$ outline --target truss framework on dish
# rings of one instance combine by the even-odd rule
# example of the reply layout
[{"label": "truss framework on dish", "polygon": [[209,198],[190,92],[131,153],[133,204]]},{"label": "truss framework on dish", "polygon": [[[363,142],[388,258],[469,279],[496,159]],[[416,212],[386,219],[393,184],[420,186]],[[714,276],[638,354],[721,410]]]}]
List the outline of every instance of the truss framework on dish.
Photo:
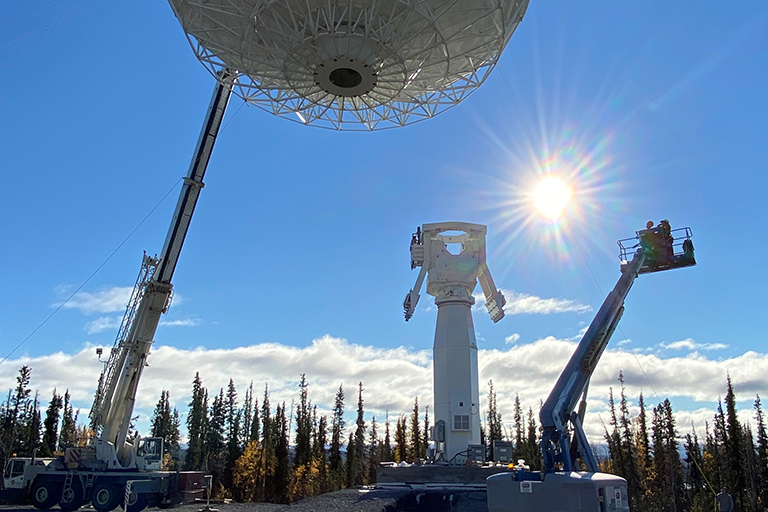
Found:
[{"label": "truss framework on dish", "polygon": [[530,0],[169,0],[198,58],[213,74],[225,67],[239,74],[233,91],[246,101],[275,114],[306,124],[341,130],[371,130],[404,125],[432,117],[463,100],[487,78],[525,12]]}]

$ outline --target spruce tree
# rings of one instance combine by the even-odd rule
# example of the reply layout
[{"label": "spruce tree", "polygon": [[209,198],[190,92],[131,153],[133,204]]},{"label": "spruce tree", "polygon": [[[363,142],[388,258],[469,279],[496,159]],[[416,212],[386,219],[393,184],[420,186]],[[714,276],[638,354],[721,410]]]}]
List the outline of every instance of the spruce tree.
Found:
[{"label": "spruce tree", "polygon": [[502,416],[498,410],[497,403],[496,393],[494,389],[492,380],[489,380],[488,385],[489,385],[488,400],[489,403],[487,417],[487,432],[485,437],[486,443],[490,445],[494,441],[501,441],[503,438],[503,429]]},{"label": "spruce tree", "polygon": [[371,484],[376,482],[376,471],[380,462],[382,447],[379,439],[378,438],[378,427],[375,416],[372,416],[371,425],[367,450],[368,454],[367,474],[364,483]]},{"label": "spruce tree", "polygon": [[230,378],[226,395],[225,405],[226,419],[226,426],[225,426],[228,455],[229,460],[233,462],[240,456],[240,425],[242,421],[241,413],[238,407],[238,399],[237,391],[233,379]]},{"label": "spruce tree", "polygon": [[326,416],[322,416],[318,422],[316,440],[313,449],[314,456],[318,470],[318,485],[319,493],[327,493],[330,489],[329,472],[328,463],[326,455],[327,433],[327,420]]},{"label": "spruce tree", "polygon": [[388,462],[393,461],[394,457],[393,457],[391,440],[390,429],[389,414],[387,409],[385,420],[385,434],[383,444],[383,449],[381,457],[381,461],[386,461]]},{"label": "spruce tree", "polygon": [[411,451],[408,457],[409,461],[415,461],[422,458],[422,444],[421,431],[419,425],[419,413],[418,396],[416,395],[410,421],[409,435],[410,434],[409,444]]},{"label": "spruce tree", "polygon": [[354,432],[350,432],[347,443],[346,472],[344,486],[348,488],[355,486],[355,468],[357,464],[356,444],[354,437]]},{"label": "spruce tree", "polygon": [[46,415],[43,422],[44,430],[40,452],[40,456],[45,457],[52,457],[56,449],[60,414],[63,404],[61,395],[58,395],[55,388],[54,388],[51,400],[46,411]]},{"label": "spruce tree", "polygon": [[312,459],[311,437],[312,431],[311,404],[308,397],[308,385],[306,381],[305,374],[301,374],[301,379],[299,385],[300,390],[299,399],[299,403],[296,412],[294,467],[304,466],[309,464]]},{"label": "spruce tree", "polygon": [[625,386],[623,372],[619,371],[620,393],[620,416],[619,420],[620,430],[620,444],[621,456],[623,464],[623,476],[627,482],[630,505],[630,509],[637,509],[640,505],[640,499],[642,492],[637,457],[635,437],[632,428],[630,415],[628,401],[625,391]]},{"label": "spruce tree", "polygon": [[274,481],[274,501],[280,503],[286,503],[288,498],[287,492],[290,480],[290,476],[288,444],[288,423],[285,412],[285,403],[283,402],[277,409],[273,423],[275,438],[274,450],[276,463]]},{"label": "spruce tree", "polygon": [[226,419],[226,405],[223,388],[220,388],[220,393],[213,398],[210,408],[205,440],[205,469],[212,474],[214,488],[218,488],[223,480],[226,464],[226,439],[225,435]]},{"label": "spruce tree", "polygon": [[335,397],[331,429],[331,441],[329,459],[329,467],[331,475],[333,489],[337,490],[342,488],[343,477],[344,473],[343,462],[341,455],[342,439],[343,431],[345,427],[344,412],[344,399],[345,397],[342,385],[340,385]]},{"label": "spruce tree", "polygon": [[8,405],[6,409],[6,417],[4,423],[4,447],[8,455],[18,452],[25,453],[25,444],[24,440],[29,420],[27,412],[29,411],[29,404],[32,390],[28,387],[31,379],[31,368],[25,364],[19,369],[19,373],[16,380],[17,385],[12,395],[9,395]]},{"label": "spruce tree", "polygon": [[407,424],[405,416],[401,415],[397,421],[394,439],[395,447],[394,457],[395,461],[399,463],[407,460],[409,450],[407,438]]},{"label": "spruce tree", "polygon": [[616,412],[615,403],[612,386],[609,392],[608,406],[610,413],[610,419],[609,423],[611,430],[605,430],[605,438],[608,449],[610,460],[609,471],[623,477],[624,471],[623,456],[621,448],[621,437],[619,431],[618,418]]},{"label": "spruce tree", "polygon": [[73,408],[70,402],[70,394],[68,389],[64,393],[62,423],[58,442],[59,446],[59,450],[63,452],[66,448],[74,443],[75,431],[75,427],[76,425],[74,415]]},{"label": "spruce tree", "polygon": [[225,416],[226,459],[223,477],[223,486],[228,489],[232,486],[232,470],[236,461],[242,453],[241,434],[242,411],[238,408],[237,391],[233,379],[230,378],[224,404]]},{"label": "spruce tree", "polygon": [[23,416],[23,421],[21,425],[22,429],[22,436],[20,449],[20,453],[31,457],[40,447],[40,441],[42,422],[39,407],[39,393],[36,392],[34,398],[28,402],[25,408]]},{"label": "spruce tree", "polygon": [[759,484],[757,478],[757,459],[756,448],[749,423],[742,425],[743,452],[742,456],[743,458],[742,465],[744,473],[745,485],[745,510],[756,511],[758,503],[758,488]]},{"label": "spruce tree", "polygon": [[258,500],[263,501],[271,499],[271,489],[274,476],[275,461],[274,456],[274,440],[275,438],[268,387],[265,383],[265,387],[261,409],[262,426],[261,449],[261,456],[258,463],[258,473],[260,477]]},{"label": "spruce tree", "polygon": [[768,433],[762,409],[759,395],[757,395],[754,405],[755,411],[757,442],[756,450],[757,454],[756,465],[756,473],[758,480],[758,486],[757,493],[760,500],[763,505],[768,505]]},{"label": "spruce tree", "polygon": [[353,469],[353,486],[359,486],[363,484],[367,456],[365,442],[366,425],[364,418],[363,383],[359,382],[359,387],[357,410],[356,426],[354,434],[355,454]]},{"label": "spruce tree", "polygon": [[188,447],[185,459],[185,466],[187,470],[198,470],[202,468],[203,460],[205,437],[205,426],[207,422],[207,405],[204,400],[207,392],[203,386],[199,373],[196,373],[193,383],[192,398],[189,407],[190,407],[186,422],[188,434]]},{"label": "spruce tree", "polygon": [[242,420],[240,426],[240,442],[244,449],[250,441],[251,430],[251,426],[253,418],[253,383],[251,380],[249,387],[246,391],[241,410],[241,416]]},{"label": "spruce tree", "polygon": [[651,455],[647,417],[643,393],[641,392],[638,399],[638,405],[639,409],[637,433],[635,437],[638,469],[641,491],[640,496],[641,508],[645,509],[645,498],[649,489],[649,483],[651,476]]},{"label": "spruce tree", "polygon": [[702,469],[704,464],[704,460],[699,440],[693,425],[690,433],[686,434],[684,447],[685,451],[685,456],[684,460],[687,466],[688,470],[685,475],[685,487],[687,492],[686,501],[688,506],[695,510],[702,510],[709,496],[705,478]]},{"label": "spruce tree", "polygon": [[427,459],[427,451],[429,447],[430,432],[429,411],[429,404],[425,408],[424,422],[422,442],[422,457]]},{"label": "spruce tree", "polygon": [[162,389],[160,399],[157,404],[150,425],[150,435],[154,437],[161,437],[164,441],[165,451],[171,456],[166,469],[171,469],[175,466],[171,461],[177,458],[179,453],[181,436],[180,431],[180,419],[177,409],[171,408],[169,391]]},{"label": "spruce tree", "polygon": [[726,430],[727,434],[725,446],[727,463],[729,471],[731,485],[728,486],[733,497],[736,509],[742,510],[746,508],[747,504],[745,493],[746,491],[746,483],[745,478],[746,470],[744,458],[745,448],[745,441],[743,438],[742,428],[737,415],[735,394],[733,390],[732,382],[729,374],[727,377],[727,391],[725,399],[727,417],[726,418]]},{"label": "spruce tree", "polygon": [[523,445],[525,428],[519,395],[517,392],[515,395],[513,410],[513,417],[515,433],[515,450],[513,455],[513,459],[516,460],[520,458],[524,458],[523,453],[524,449]]}]

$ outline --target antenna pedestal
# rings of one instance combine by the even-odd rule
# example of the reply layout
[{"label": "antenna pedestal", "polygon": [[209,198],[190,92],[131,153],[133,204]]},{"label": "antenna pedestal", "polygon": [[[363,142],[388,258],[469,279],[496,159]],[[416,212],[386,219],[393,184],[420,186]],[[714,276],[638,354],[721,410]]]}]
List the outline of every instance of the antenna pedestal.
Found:
[{"label": "antenna pedestal", "polygon": [[443,454],[444,460],[462,464],[466,459],[461,453],[466,451],[470,444],[480,444],[480,427],[477,347],[471,309],[474,299],[465,287],[451,286],[443,289],[436,299],[438,314],[433,348],[434,380],[434,422],[444,421],[444,442],[436,441],[436,449]]}]

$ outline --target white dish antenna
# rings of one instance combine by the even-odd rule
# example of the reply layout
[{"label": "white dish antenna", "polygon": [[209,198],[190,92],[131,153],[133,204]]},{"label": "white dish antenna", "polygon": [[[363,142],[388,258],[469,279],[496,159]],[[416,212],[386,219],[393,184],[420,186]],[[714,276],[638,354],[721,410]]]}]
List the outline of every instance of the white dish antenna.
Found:
[{"label": "white dish antenna", "polygon": [[525,13],[530,0],[169,0],[198,58],[215,76],[223,68],[229,68],[240,75],[233,91],[246,101],[275,114],[306,124],[341,130],[370,130],[406,125],[435,115],[460,102],[484,82]]}]

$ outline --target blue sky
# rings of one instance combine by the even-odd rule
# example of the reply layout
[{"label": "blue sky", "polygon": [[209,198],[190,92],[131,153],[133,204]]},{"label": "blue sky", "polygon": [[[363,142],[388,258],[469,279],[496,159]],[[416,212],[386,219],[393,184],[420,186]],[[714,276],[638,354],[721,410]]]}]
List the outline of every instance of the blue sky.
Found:
[{"label": "blue sky", "polygon": [[[482,309],[474,317],[481,354],[481,387],[491,377],[503,399],[519,391],[532,407],[546,396],[573,340],[588,323],[619,275],[616,242],[652,220],[669,219],[673,226],[692,226],[699,266],[640,278],[634,286],[603,377],[592,384],[596,397],[604,396],[622,366],[632,395],[653,388],[698,422],[724,389],[729,370],[747,410],[756,393],[768,389],[764,306],[768,297],[763,275],[766,172],[763,154],[768,108],[768,9],[763,2],[746,1],[729,10],[716,3],[534,2],[486,84],[461,104],[435,118],[403,128],[371,133],[338,133],[289,122],[232,99],[174,280],[177,297],[156,337],[159,369],[148,368],[143,410],[156,402],[163,383],[179,381],[171,393],[181,408],[196,368],[214,389],[236,373],[238,388],[268,382],[289,401],[300,372],[306,372],[320,405],[341,380],[350,391],[361,378],[371,392],[371,411],[406,409],[416,392],[430,398],[429,358],[436,314],[425,292],[412,321],[403,322],[401,302],[417,275],[409,269],[408,242],[417,225],[448,219],[488,224],[488,264],[499,288],[517,299],[505,319],[494,325]],[[159,201],[159,207],[74,299],[0,366],[0,387],[10,388],[19,365],[28,363],[45,398],[53,386],[77,388],[82,408],[87,408],[99,373],[92,346],[109,346],[143,252],[159,252],[214,84],[192,52],[167,2],[51,1],[0,5],[0,228],[4,241],[0,257],[0,357],[5,357],[108,257]],[[563,222],[555,226],[535,212],[527,196],[545,172],[561,175],[575,191]],[[343,369],[312,351],[324,343],[351,354]],[[377,389],[387,390],[386,376],[412,371],[388,400],[373,399]]]}]

